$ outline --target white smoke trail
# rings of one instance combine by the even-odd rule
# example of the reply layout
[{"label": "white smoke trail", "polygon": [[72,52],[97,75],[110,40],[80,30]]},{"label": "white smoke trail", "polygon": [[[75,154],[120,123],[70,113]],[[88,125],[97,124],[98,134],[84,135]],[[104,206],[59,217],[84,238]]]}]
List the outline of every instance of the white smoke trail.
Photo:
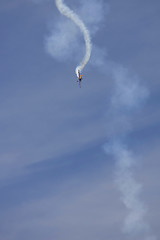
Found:
[{"label": "white smoke trail", "polygon": [[145,221],[146,209],[145,205],[144,204],[140,198],[141,188],[142,188],[141,184],[137,183],[135,179],[134,178],[132,169],[135,162],[134,156],[133,155],[121,141],[119,142],[114,141],[109,147],[106,143],[105,149],[106,153],[110,153],[111,154],[115,157],[116,161],[116,172],[115,181],[118,188],[122,195],[121,199],[125,206],[129,211],[129,213],[125,219],[123,230],[125,234],[126,233],[137,239],[138,235],[141,239],[148,240],[156,240],[157,238],[153,235],[151,233],[150,227],[148,223]]},{"label": "white smoke trail", "polygon": [[82,71],[82,70],[89,60],[90,59],[91,51],[91,42],[89,32],[88,30],[81,19],[80,19],[78,15],[76,14],[68,7],[63,3],[63,0],[55,0],[56,4],[56,5],[58,9],[61,13],[63,15],[67,17],[73,21],[80,29],[83,34],[85,42],[86,51],[84,56],[79,66],[77,66],[75,71],[78,77],[78,70]]},{"label": "white smoke trail", "polygon": [[111,102],[110,110],[108,114],[110,117],[106,125],[112,128],[110,135],[114,137],[105,144],[104,148],[105,152],[113,155],[116,161],[115,181],[118,188],[121,193],[121,198],[125,206],[129,211],[124,223],[123,231],[133,237],[141,237],[141,239],[150,240],[156,240],[156,237],[150,234],[150,228],[145,219],[146,212],[146,208],[143,202],[140,198],[140,195],[142,186],[134,179],[133,172],[133,165],[135,164],[136,160],[132,153],[123,142],[127,135],[131,129],[131,116],[134,112],[133,110],[138,109],[143,101],[144,101],[148,94],[148,91],[138,83],[136,77],[131,77],[127,70],[122,67],[114,67],[112,71],[113,71],[113,76],[115,80],[115,90],[112,97]]},{"label": "white smoke trail", "polygon": [[139,195],[141,191],[141,185],[136,182],[133,176],[132,169],[135,160],[132,154],[121,142],[119,143],[114,142],[109,150],[114,156],[117,162],[116,163],[116,175],[115,180],[118,187],[122,195],[122,200],[126,207],[129,211],[129,213],[125,220],[124,228],[124,232],[129,233],[142,233],[148,231],[148,225],[144,222],[144,218],[146,213],[146,211],[145,207],[143,203],[139,198]]}]

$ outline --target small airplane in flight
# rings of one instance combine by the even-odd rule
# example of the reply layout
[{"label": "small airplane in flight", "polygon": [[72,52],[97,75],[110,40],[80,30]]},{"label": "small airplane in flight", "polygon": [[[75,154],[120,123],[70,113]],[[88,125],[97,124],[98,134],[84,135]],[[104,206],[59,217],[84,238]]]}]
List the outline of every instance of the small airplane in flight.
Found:
[{"label": "small airplane in flight", "polygon": [[79,86],[81,89],[81,85],[82,77],[84,75],[81,75],[79,69],[78,72],[78,77],[76,78],[78,78],[77,82],[79,82]]}]

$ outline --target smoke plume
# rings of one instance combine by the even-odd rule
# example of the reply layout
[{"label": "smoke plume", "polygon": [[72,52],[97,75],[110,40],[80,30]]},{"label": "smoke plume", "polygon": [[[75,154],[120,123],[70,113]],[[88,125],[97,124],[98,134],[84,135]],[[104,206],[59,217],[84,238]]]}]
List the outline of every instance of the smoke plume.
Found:
[{"label": "smoke plume", "polygon": [[140,108],[142,104],[145,100],[148,95],[148,91],[145,87],[141,86],[139,82],[138,77],[132,76],[127,69],[120,66],[115,65],[112,70],[113,77],[114,81],[114,88],[113,93],[111,99],[110,108],[108,112],[107,125],[110,129],[109,139],[104,146],[105,153],[112,155],[116,161],[115,176],[115,182],[117,187],[121,194],[121,199],[124,205],[128,211],[128,213],[124,221],[123,232],[130,235],[134,239],[138,237],[145,240],[156,240],[156,237],[151,235],[150,232],[151,232],[150,227],[145,218],[147,209],[146,209],[145,205],[140,196],[142,188],[142,185],[137,182],[134,177],[133,171],[133,167],[137,160],[137,156],[134,155],[131,150],[127,147],[126,140],[129,133],[132,129],[132,118],[135,111]]},{"label": "smoke plume", "polygon": [[56,0],[56,5],[61,14],[72,20],[80,29],[83,34],[85,42],[86,51],[84,56],[80,64],[80,65],[77,66],[75,71],[78,77],[78,70],[82,71],[82,70],[89,60],[90,59],[91,51],[91,42],[89,32],[88,30],[81,19],[80,19],[78,15],[76,14],[68,7],[63,3],[63,0]]}]

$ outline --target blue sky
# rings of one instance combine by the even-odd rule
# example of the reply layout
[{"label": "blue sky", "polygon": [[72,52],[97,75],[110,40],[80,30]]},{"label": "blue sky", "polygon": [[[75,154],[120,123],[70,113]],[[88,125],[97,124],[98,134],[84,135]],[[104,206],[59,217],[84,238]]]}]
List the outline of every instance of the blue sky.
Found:
[{"label": "blue sky", "polygon": [[[0,67],[0,130],[1,134],[0,163],[0,206],[1,210],[0,223],[0,239],[7,240],[49,240],[53,239],[60,240],[95,240],[99,239],[124,240],[154,240],[160,238],[159,222],[160,216],[159,204],[160,200],[159,179],[159,157],[160,109],[159,84],[160,69],[158,64],[160,60],[159,52],[160,48],[159,16],[160,4],[158,0],[151,1],[145,0],[113,0],[103,1],[92,0],[64,1],[67,5],[79,14],[91,33],[92,45],[92,53],[90,61],[84,69],[83,74],[82,88],[80,90],[76,81],[75,68],[83,56],[84,52],[84,43],[82,35],[73,23],[60,14],[56,8],[54,1],[44,0],[1,0],[0,5]],[[126,194],[118,183],[131,180],[125,177],[129,173],[135,181],[135,187],[141,185],[140,190],[135,190],[135,195],[138,199],[137,203],[131,206],[126,203]],[[132,212],[140,214],[139,207],[142,203],[143,223],[148,226],[137,231],[138,220],[131,223],[136,223],[132,229],[128,228],[129,217]],[[121,177],[119,165],[129,153],[133,162]]]}]

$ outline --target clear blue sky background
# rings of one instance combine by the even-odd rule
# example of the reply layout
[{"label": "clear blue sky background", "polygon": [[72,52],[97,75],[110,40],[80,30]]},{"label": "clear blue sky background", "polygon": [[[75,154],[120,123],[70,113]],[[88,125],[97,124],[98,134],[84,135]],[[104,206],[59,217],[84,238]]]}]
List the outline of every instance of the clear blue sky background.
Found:
[{"label": "clear blue sky background", "polygon": [[[160,240],[160,234],[159,224],[160,218],[160,192],[159,175],[160,165],[159,161],[160,149],[160,66],[160,32],[159,28],[160,20],[160,2],[156,0],[111,0],[105,1],[66,0],[66,3],[80,15],[90,30],[93,46],[91,59],[83,72],[82,88],[80,89],[76,81],[75,68],[84,54],[84,44],[82,35],[74,25],[59,13],[53,1],[46,0],[0,0],[0,7],[0,144],[0,239],[7,240],[102,240],[106,239],[115,240],[138,240],[137,236],[129,236],[122,231],[123,222],[128,212],[121,200],[121,195],[116,186],[114,176],[116,160],[111,154],[106,154],[103,148],[104,144],[109,145],[112,139],[125,137],[125,143],[135,156],[134,177],[143,186],[140,197],[147,207],[145,219],[150,226],[150,232]],[[148,92],[148,96],[145,101],[140,99],[137,104],[142,106],[130,108],[133,100],[124,94],[130,87],[123,91],[119,100],[119,89],[116,90],[115,81],[112,72],[120,67],[127,69],[127,76],[123,86],[136,80],[139,84],[135,91],[135,97]],[[127,107],[120,108],[116,114],[112,110],[112,104],[116,101],[127,102]],[[126,121],[122,124],[124,117]]]}]

